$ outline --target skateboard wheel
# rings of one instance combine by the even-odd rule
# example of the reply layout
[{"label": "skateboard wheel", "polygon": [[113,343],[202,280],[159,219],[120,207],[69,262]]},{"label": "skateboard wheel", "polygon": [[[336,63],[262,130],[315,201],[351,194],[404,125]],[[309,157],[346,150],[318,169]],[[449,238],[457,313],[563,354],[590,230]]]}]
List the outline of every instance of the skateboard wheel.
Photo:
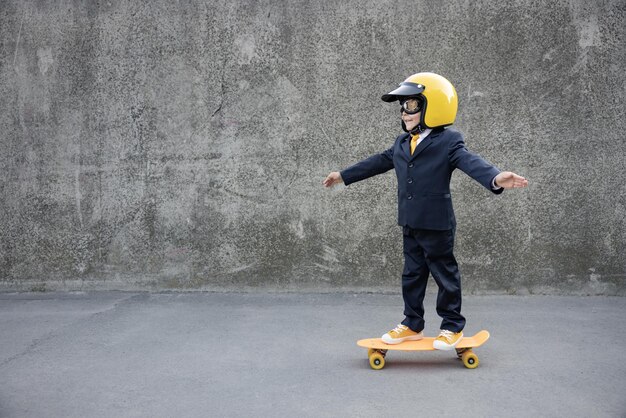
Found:
[{"label": "skateboard wheel", "polygon": [[469,350],[462,353],[461,358],[465,367],[469,369],[473,369],[479,366],[479,360],[477,356],[470,350]]},{"label": "skateboard wheel", "polygon": [[375,370],[379,370],[383,368],[385,365],[385,360],[383,355],[379,352],[376,352],[369,356],[369,361],[371,368]]}]

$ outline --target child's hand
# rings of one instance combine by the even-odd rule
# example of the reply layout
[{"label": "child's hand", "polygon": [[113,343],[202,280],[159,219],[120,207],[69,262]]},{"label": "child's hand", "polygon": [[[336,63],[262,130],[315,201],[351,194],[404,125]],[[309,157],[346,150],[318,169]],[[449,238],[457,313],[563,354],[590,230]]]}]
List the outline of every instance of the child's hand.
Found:
[{"label": "child's hand", "polygon": [[496,186],[503,187],[504,189],[519,188],[528,187],[528,180],[523,177],[516,174],[512,172],[501,172],[496,176],[495,180]]},{"label": "child's hand", "polygon": [[328,188],[343,182],[343,180],[339,172],[331,172],[326,178],[323,182],[323,185]]}]

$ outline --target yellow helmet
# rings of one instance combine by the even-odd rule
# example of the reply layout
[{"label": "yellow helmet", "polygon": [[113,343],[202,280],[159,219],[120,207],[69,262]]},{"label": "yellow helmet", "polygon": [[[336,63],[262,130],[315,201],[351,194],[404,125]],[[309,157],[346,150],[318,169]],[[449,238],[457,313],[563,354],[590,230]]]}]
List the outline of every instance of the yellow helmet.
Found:
[{"label": "yellow helmet", "polygon": [[382,100],[386,102],[391,102],[409,97],[416,97],[420,98],[424,101],[421,119],[421,124],[423,128],[431,128],[447,126],[453,124],[455,120],[458,106],[458,99],[456,91],[453,85],[445,78],[437,74],[428,72],[422,72],[410,76],[394,90],[382,96]]}]

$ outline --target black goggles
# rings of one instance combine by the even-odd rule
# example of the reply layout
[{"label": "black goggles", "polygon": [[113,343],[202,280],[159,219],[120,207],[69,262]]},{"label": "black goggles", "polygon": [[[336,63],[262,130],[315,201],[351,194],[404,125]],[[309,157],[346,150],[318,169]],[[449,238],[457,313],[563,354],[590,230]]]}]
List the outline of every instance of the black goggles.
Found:
[{"label": "black goggles", "polygon": [[409,99],[400,100],[401,110],[401,112],[404,112],[408,114],[415,114],[422,110],[423,106],[422,105],[422,101],[417,98],[407,98]]}]

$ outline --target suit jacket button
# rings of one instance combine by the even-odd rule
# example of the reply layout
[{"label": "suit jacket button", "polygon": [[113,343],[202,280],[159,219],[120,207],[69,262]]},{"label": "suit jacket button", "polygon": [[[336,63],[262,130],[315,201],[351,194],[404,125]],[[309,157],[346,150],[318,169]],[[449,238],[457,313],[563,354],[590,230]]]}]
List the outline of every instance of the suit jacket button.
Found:
[{"label": "suit jacket button", "polygon": [[414,166],[413,162],[412,164],[411,162],[408,166],[411,168]]},{"label": "suit jacket button", "polygon": [[409,184],[413,183],[413,179],[411,178],[409,178],[408,181]]},{"label": "suit jacket button", "polygon": [[412,200],[413,196],[412,198],[412,195],[408,195],[407,198],[408,200]]}]

